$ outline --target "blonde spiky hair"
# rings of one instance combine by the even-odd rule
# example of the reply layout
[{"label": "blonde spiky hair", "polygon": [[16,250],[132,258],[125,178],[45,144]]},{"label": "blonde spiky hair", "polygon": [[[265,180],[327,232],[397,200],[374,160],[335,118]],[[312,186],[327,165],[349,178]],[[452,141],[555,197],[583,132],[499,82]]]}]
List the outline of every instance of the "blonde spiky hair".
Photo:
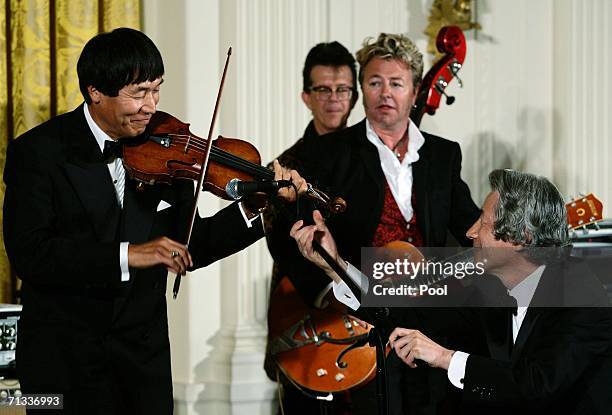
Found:
[{"label": "blonde spiky hair", "polygon": [[366,65],[375,57],[386,59],[395,59],[404,62],[412,72],[413,83],[414,87],[418,86],[422,80],[423,68],[423,57],[414,42],[404,35],[381,33],[375,41],[373,37],[366,38],[363,43],[361,49],[357,51],[356,56],[358,62],[360,66],[359,75],[359,82],[363,83],[363,72]]}]

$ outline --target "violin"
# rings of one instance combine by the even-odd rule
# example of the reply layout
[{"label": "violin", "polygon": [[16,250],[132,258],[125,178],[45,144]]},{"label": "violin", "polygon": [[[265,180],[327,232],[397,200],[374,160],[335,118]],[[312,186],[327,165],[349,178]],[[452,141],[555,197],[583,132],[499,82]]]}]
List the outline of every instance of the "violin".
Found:
[{"label": "violin", "polygon": [[[157,111],[150,121],[144,134],[136,138],[123,140],[123,160],[126,171],[131,178],[137,181],[139,189],[158,183],[171,184],[174,179],[186,179],[197,181],[202,171],[202,164],[207,140],[199,137],[190,132],[188,124],[163,111]],[[245,181],[274,179],[274,172],[262,166],[259,152],[253,145],[243,140],[219,136],[211,145],[209,163],[202,185],[203,189],[225,200],[233,200],[226,192],[227,184],[234,179]],[[340,198],[332,198],[309,184],[306,195],[321,204],[333,213],[342,213],[346,208],[346,202]]]},{"label": "violin", "polygon": [[[123,148],[123,164],[127,175],[138,182],[137,188],[142,190],[148,185],[159,183],[171,184],[174,179],[189,179],[197,183],[190,221],[187,228],[185,244],[189,246],[195,221],[199,196],[199,189],[206,190],[223,199],[233,199],[227,194],[228,184],[236,180],[273,180],[274,172],[260,165],[261,158],[256,148],[243,140],[221,137],[213,141],[212,136],[232,50],[230,46],[228,51],[209,129],[208,138],[204,139],[190,132],[189,125],[162,111],[157,111],[152,117],[143,134],[137,137],[122,140]],[[346,208],[346,202],[340,198],[332,199],[324,193],[308,184],[305,195],[319,202],[321,206],[333,213],[342,213]],[[176,274],[172,295],[176,299],[180,286],[181,274]]]}]

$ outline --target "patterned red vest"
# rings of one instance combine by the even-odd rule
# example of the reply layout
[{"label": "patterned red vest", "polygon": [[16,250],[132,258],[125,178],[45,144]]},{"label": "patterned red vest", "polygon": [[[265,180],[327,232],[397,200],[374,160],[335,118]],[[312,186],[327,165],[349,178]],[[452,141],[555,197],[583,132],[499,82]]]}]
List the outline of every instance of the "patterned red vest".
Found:
[{"label": "patterned red vest", "polygon": [[[417,247],[422,247],[424,243],[423,237],[418,227],[416,219],[416,212],[414,212],[410,221],[406,222],[395,200],[387,182],[385,180],[385,191],[383,208],[379,223],[375,232],[372,243],[372,247],[379,247],[396,240],[406,241]],[[415,195],[413,190],[412,197],[412,207],[416,206],[415,199]]]}]

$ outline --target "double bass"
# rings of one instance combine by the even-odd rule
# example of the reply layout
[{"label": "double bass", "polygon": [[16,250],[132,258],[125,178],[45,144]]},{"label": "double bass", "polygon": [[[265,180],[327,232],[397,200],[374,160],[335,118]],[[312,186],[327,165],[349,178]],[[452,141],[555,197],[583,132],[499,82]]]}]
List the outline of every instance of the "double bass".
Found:
[{"label": "double bass", "polygon": [[[368,330],[364,329],[347,313],[339,310],[319,309],[310,308],[304,302],[288,277],[283,277],[271,295],[268,319],[270,349],[279,370],[289,381],[307,393],[322,393],[339,392],[358,387],[373,379],[376,369],[375,348],[370,346],[354,347],[358,342],[362,342],[368,334]],[[443,97],[446,96],[446,104],[451,105],[455,98],[447,95],[445,90],[449,83],[454,79],[462,66],[466,55],[466,42],[462,30],[455,26],[446,26],[440,30],[436,43],[439,51],[445,54],[440,60],[434,64],[424,77],[410,117],[418,127],[424,114],[434,115]]]}]

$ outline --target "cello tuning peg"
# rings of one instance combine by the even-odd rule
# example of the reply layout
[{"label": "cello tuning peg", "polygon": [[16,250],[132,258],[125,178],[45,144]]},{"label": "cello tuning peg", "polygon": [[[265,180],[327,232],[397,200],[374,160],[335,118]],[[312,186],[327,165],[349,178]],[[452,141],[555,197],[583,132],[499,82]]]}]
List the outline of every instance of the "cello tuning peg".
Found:
[{"label": "cello tuning peg", "polygon": [[440,78],[439,78],[435,85],[435,88],[437,92],[446,97],[446,103],[447,105],[451,105],[455,102],[455,98],[454,96],[450,96],[445,93],[445,89],[448,84],[442,77]]}]

